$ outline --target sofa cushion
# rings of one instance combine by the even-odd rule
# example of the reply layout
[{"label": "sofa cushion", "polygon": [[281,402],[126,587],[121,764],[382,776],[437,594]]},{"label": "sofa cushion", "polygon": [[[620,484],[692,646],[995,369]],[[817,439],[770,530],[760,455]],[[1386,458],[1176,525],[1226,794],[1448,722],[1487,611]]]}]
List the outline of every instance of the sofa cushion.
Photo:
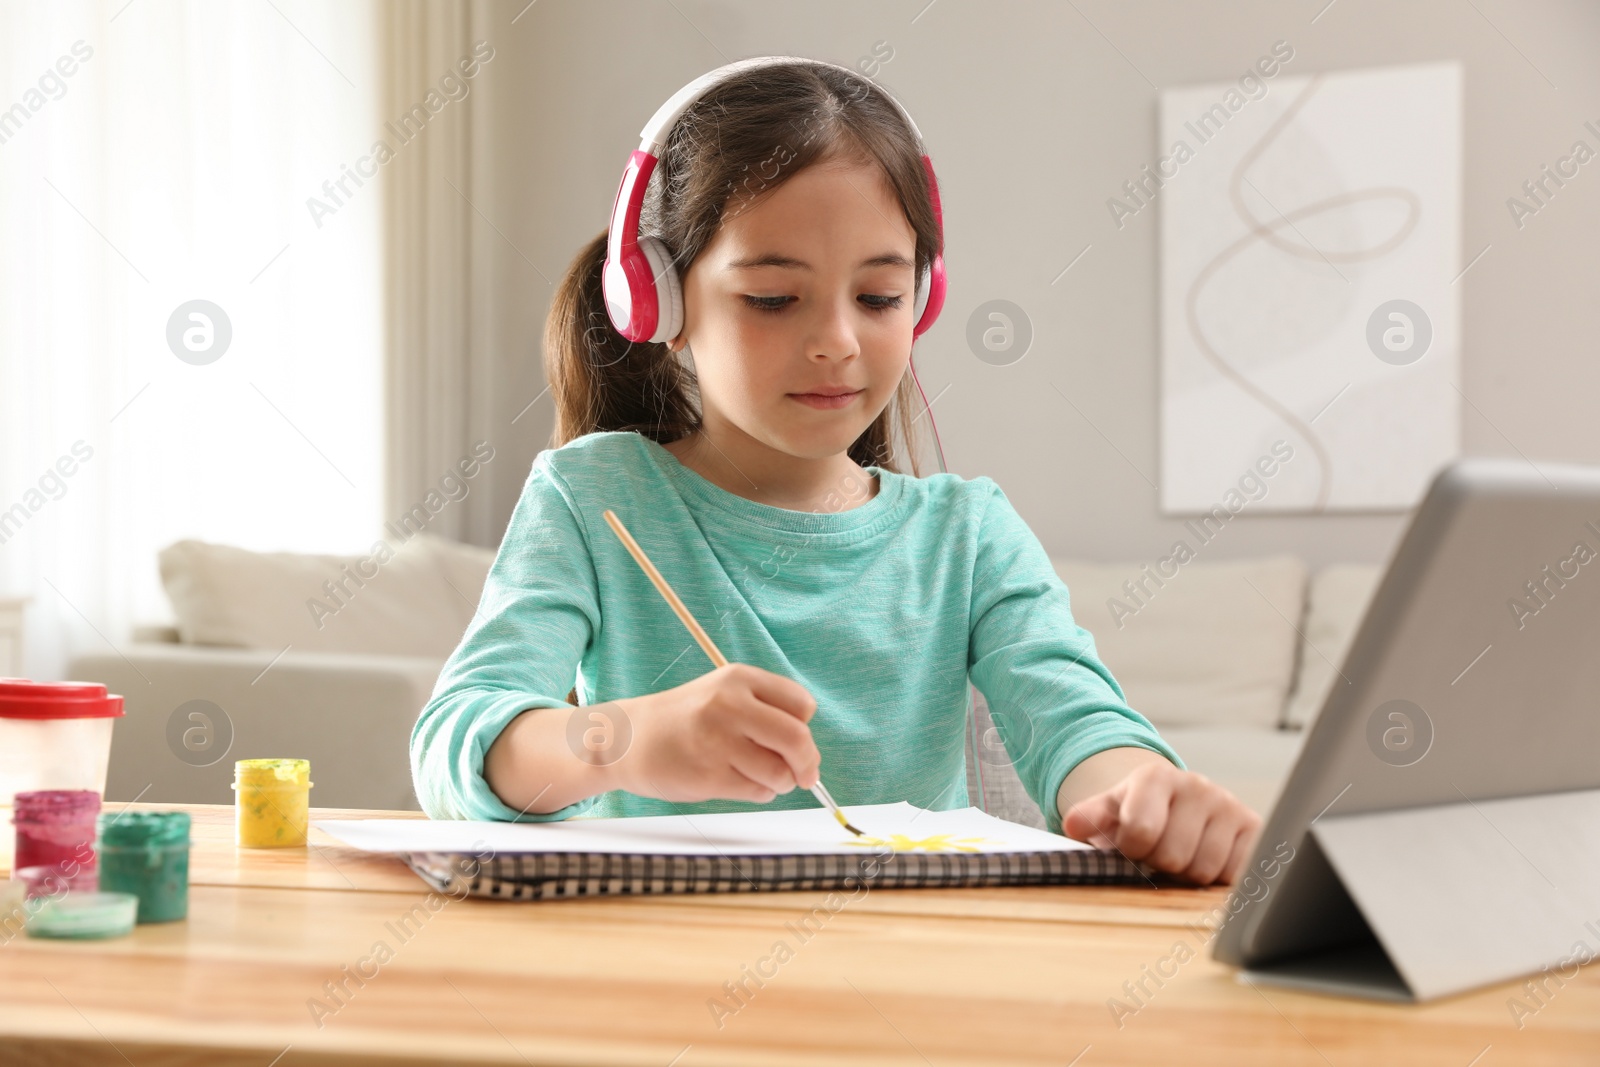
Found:
[{"label": "sofa cushion", "polygon": [[1199,561],[1101,565],[1066,559],[1051,561],[1068,588],[1076,621],[1093,634],[1100,657],[1123,688],[1129,704],[1159,726],[1204,724],[1272,728],[1278,726],[1292,681],[1307,577],[1305,564],[1293,555],[1238,561]]},{"label": "sofa cushion", "polygon": [[1376,565],[1345,564],[1325,567],[1311,580],[1308,606],[1296,683],[1285,709],[1285,725],[1291,728],[1305,728],[1314,720],[1335,680],[1359,625],[1383,575],[1383,568]]},{"label": "sofa cushion", "polygon": [[489,570],[496,556],[496,550],[423,534],[430,549],[439,563],[443,576],[453,589],[471,608],[469,617],[478,607]]},{"label": "sofa cushion", "polygon": [[474,612],[495,550],[453,543],[429,534],[418,534],[394,548],[381,541],[368,554],[346,555],[261,552],[195,540],[181,540],[160,551],[160,575],[175,614],[177,631],[183,643],[265,649],[428,656],[443,659],[454,650]]}]

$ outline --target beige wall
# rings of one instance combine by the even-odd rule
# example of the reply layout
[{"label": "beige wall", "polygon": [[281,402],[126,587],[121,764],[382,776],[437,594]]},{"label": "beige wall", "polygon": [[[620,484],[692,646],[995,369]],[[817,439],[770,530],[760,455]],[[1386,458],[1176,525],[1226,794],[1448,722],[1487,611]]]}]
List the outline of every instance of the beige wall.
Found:
[{"label": "beige wall", "polygon": [[[1600,160],[1590,163],[1535,217],[1516,228],[1505,200],[1581,137],[1600,150],[1583,121],[1600,122],[1600,4],[1568,2],[1338,0],[1313,22],[1324,2],[1063,2],[739,3],[702,0],[541,0],[512,22],[527,0],[477,9],[498,54],[479,89],[474,133],[491,138],[479,229],[475,309],[497,359],[493,440],[505,450],[493,466],[493,529],[503,530],[533,457],[550,433],[549,396],[509,423],[543,387],[538,338],[553,286],[579,244],[604,228],[623,163],[647,117],[679,86],[716,65],[755,54],[791,52],[853,65],[885,40],[894,52],[877,77],[910,107],[927,140],[941,181],[951,288],[941,322],[918,342],[917,363],[930,396],[954,384],[934,408],[952,472],[995,477],[1051,553],[1107,560],[1151,559],[1168,549],[1180,525],[1157,511],[1158,450],[1157,217],[1145,210],[1118,231],[1104,206],[1123,181],[1156,156],[1155,88],[1231,79],[1280,38],[1294,45],[1293,74],[1455,58],[1466,67],[1463,247],[1467,257],[1493,246],[1463,279],[1464,451],[1600,463],[1600,343]],[[1313,562],[1383,559],[1403,527],[1403,514],[1273,517],[1244,515],[1207,549],[1213,559],[1289,549]],[[1024,307],[1037,333],[1028,356],[1010,367],[987,366],[967,350],[963,327],[973,307],[997,297]],[[1086,244],[1094,247],[1059,283],[1051,281]],[[1094,419],[1097,430],[1058,396],[1052,382]]]}]

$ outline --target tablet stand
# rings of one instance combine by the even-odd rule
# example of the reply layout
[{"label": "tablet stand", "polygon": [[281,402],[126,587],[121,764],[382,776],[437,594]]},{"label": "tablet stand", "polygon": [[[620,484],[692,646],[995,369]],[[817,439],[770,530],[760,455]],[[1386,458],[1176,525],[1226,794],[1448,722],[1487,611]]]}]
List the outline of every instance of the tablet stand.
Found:
[{"label": "tablet stand", "polygon": [[1327,862],[1310,864],[1333,883],[1318,886],[1327,922],[1350,921],[1352,908],[1366,935],[1343,947],[1310,953],[1244,971],[1245,979],[1380,999],[1420,1001],[1539,972],[1550,971],[1547,988],[1572,980],[1582,965],[1600,958],[1600,789],[1449,804],[1324,818],[1312,823],[1306,844]]}]

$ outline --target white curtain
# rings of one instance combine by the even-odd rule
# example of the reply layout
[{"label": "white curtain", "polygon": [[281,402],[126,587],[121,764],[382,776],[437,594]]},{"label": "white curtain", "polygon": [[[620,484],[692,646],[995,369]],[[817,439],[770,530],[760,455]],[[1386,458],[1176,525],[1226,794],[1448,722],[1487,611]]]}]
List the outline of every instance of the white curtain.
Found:
[{"label": "white curtain", "polygon": [[383,132],[380,15],[373,2],[112,0],[97,4],[5,2],[0,7],[0,350],[0,596],[28,595],[26,674],[56,679],[74,651],[122,646],[136,624],[170,617],[155,565],[159,548],[183,536],[265,550],[363,551],[380,534],[384,505],[382,169],[359,181],[350,175]]},{"label": "white curtain", "polygon": [[493,449],[498,471],[524,460],[510,455],[505,424],[493,419],[505,353],[495,354],[496,309],[489,306],[491,250],[504,249],[507,207],[490,194],[492,85],[512,62],[513,9],[493,9],[481,0],[394,0],[382,6],[387,130],[397,151],[387,174],[387,305],[389,345],[385,397],[388,422],[386,515],[428,515],[428,533],[493,547],[503,531],[495,524],[487,474],[468,482],[457,473],[460,462]]}]

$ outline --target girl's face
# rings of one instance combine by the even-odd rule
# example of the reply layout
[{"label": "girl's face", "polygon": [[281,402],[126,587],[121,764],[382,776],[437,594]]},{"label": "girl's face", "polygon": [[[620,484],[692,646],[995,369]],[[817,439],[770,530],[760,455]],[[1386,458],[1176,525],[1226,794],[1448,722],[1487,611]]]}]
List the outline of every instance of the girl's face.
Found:
[{"label": "girl's face", "polygon": [[822,459],[844,453],[889,403],[906,369],[912,348],[915,234],[898,199],[879,166],[831,161],[813,164],[743,211],[732,200],[723,224],[684,277],[684,331],[670,343],[675,352],[688,342],[699,382],[705,428],[710,435],[737,447],[756,443],[797,458]]}]

